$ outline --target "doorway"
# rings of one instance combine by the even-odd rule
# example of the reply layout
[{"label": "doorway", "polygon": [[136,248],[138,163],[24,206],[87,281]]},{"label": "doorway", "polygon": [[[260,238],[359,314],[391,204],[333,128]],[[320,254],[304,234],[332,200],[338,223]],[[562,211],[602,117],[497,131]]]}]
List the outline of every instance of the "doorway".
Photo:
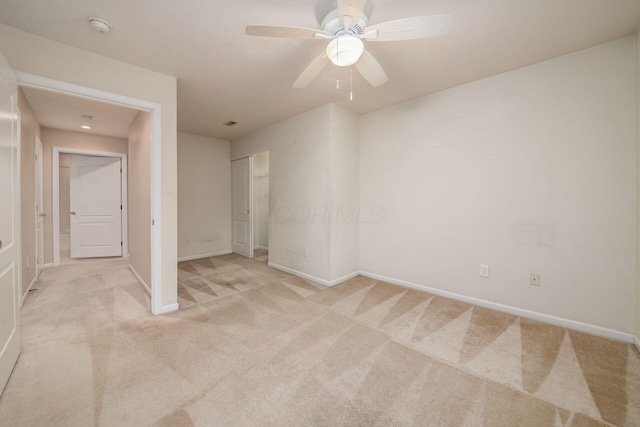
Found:
[{"label": "doorway", "polygon": [[[150,212],[146,214],[146,223],[149,228],[146,246],[148,250],[143,261],[149,271],[148,277],[143,285],[151,295],[151,313],[156,314],[177,310],[177,303],[170,304],[165,302],[162,296],[162,260],[161,207],[162,190],[161,173],[161,140],[160,136],[161,122],[160,105],[156,103],[93,89],[24,73],[18,73],[18,84],[24,88],[29,88],[52,94],[57,94],[77,100],[97,101],[97,104],[114,105],[138,111],[147,113],[149,118],[147,130],[150,142],[147,149],[148,168],[145,175],[149,177],[147,187],[150,195],[149,206]],[[46,223],[50,228],[52,245],[49,246],[53,260],[53,264],[45,264],[45,267],[60,265],[59,250],[59,241],[54,240],[54,234],[59,239],[59,223],[53,224],[53,217],[59,217],[59,206],[51,206],[51,220],[45,217]],[[55,155],[50,151],[51,159],[49,176],[53,187],[59,185],[59,164],[53,165]],[[128,249],[124,247],[126,240],[123,239],[123,253],[128,255]],[[91,155],[104,155],[104,153],[90,152]],[[51,129],[58,126],[48,126],[46,124],[42,126]],[[123,192],[123,211],[126,200]],[[53,205],[53,194],[51,194],[51,205]],[[127,232],[123,229],[123,235],[127,237]],[[45,256],[49,248],[45,245]],[[47,239],[47,231],[45,227],[45,239]],[[48,177],[45,172],[45,181]],[[47,196],[45,192],[45,203]],[[45,162],[45,171],[47,167]]]},{"label": "doorway", "polygon": [[113,257],[122,257],[126,255],[125,251],[127,239],[126,227],[127,221],[127,205],[126,201],[127,179],[125,172],[126,155],[101,156],[70,154],[59,154],[58,216],[59,248],[61,260],[84,258]]},{"label": "doorway", "polygon": [[232,171],[232,252],[249,258],[253,258],[253,239],[251,210],[252,200],[251,194],[252,182],[251,175],[252,177],[252,160],[250,156],[232,161],[231,169]]},{"label": "doorway", "polygon": [[269,237],[269,152],[264,152],[231,161],[232,171],[232,252],[250,258],[257,258],[261,261],[268,263]]},{"label": "doorway", "polygon": [[[52,165],[53,179],[53,229],[54,265],[59,265],[61,260],[61,253],[66,245],[66,235],[60,231],[69,229],[69,257],[74,258],[112,256],[124,256],[128,255],[127,220],[128,215],[127,194],[127,154],[103,152],[57,147],[53,147]],[[90,226],[93,219],[89,219],[89,224],[83,220],[83,213],[77,209],[80,203],[71,199],[79,197],[78,191],[74,192],[72,186],[74,171],[78,166],[73,165],[78,162],[79,167],[88,166],[95,171],[96,163],[108,165],[102,172],[110,177],[118,171],[118,175],[109,181],[100,178],[101,183],[112,184],[117,187],[111,196],[119,199],[116,211],[111,213],[113,217],[117,216],[116,221],[108,220],[109,228],[117,227],[116,231],[103,234],[110,237],[104,241],[97,242],[96,238],[100,241],[101,235],[95,236],[95,227]],[[102,206],[87,206],[83,209],[102,209]],[[80,236],[87,237],[86,243],[80,244]],[[65,168],[60,165],[68,166],[68,183]],[[98,190],[103,197],[107,190]],[[99,227],[103,227],[106,223],[103,219]],[[101,212],[100,218],[106,218],[105,214]],[[79,228],[92,229],[80,231]],[[91,182],[92,186],[99,183]]]}]

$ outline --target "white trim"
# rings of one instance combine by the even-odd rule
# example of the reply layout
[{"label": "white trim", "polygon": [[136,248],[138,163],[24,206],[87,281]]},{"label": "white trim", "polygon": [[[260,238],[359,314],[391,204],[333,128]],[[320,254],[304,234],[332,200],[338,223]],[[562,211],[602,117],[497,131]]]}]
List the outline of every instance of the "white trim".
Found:
[{"label": "white trim", "polygon": [[254,250],[258,249],[267,250],[268,250],[268,247],[263,247],[265,246],[256,245],[258,246],[254,246]]},{"label": "white trim", "polygon": [[204,258],[218,256],[230,254],[233,253],[231,249],[227,250],[215,252],[183,257],[178,258],[178,262],[187,261]]},{"label": "white trim", "polygon": [[150,220],[151,234],[151,286],[152,294],[151,313],[160,314],[178,307],[177,303],[167,306],[162,306],[162,236],[161,221],[162,181],[161,149],[162,145],[161,126],[161,105],[157,103],[91,88],[21,72],[15,72],[19,85],[63,93],[68,95],[97,100],[149,112],[150,116],[150,144],[151,204],[151,216]]},{"label": "white trim", "polygon": [[[146,292],[152,297],[152,291],[150,288],[137,272],[133,266],[129,264],[129,269],[133,274]],[[158,315],[168,313],[179,310],[179,306],[178,302],[173,304],[167,305],[161,307],[159,312],[154,312],[153,315]]]},{"label": "white trim", "polygon": [[360,273],[359,271],[356,271],[343,276],[333,280],[329,282],[327,286],[332,287],[351,279],[361,274]]},{"label": "white trim", "polygon": [[398,279],[391,278],[373,273],[360,271],[360,274],[367,277],[410,288],[468,303],[474,305],[514,315],[539,321],[577,331],[589,333],[595,335],[629,343],[634,343],[634,336],[631,334],[581,322],[514,307],[462,295]]},{"label": "white trim", "polygon": [[156,314],[164,314],[172,312],[179,310],[179,304],[177,303],[173,303],[175,304],[171,304],[163,306],[162,305],[160,312],[158,313],[153,313]]},{"label": "white trim", "polygon": [[359,272],[354,272],[341,277],[330,281],[313,276],[293,269],[269,262],[268,261],[268,266],[291,274],[314,282],[328,287],[332,287],[338,284],[355,277],[361,273]]},{"label": "white trim", "polygon": [[54,259],[53,265],[60,266],[60,228],[59,205],[59,160],[60,154],[72,154],[96,157],[102,157],[119,158],[122,171],[121,178],[121,202],[122,206],[121,215],[121,230],[122,248],[121,257],[128,256],[128,205],[127,201],[128,175],[128,155],[122,153],[97,151],[60,147],[53,147],[52,152],[52,201],[53,255]]},{"label": "white trim", "polygon": [[[162,306],[162,214],[161,210],[162,190],[161,136],[161,107],[157,103],[154,108],[150,110],[150,127],[151,131],[150,140],[150,211],[151,215],[149,223],[150,230],[151,260],[151,288],[152,292],[151,301],[151,310],[152,314],[157,315],[178,309],[178,302],[168,306]],[[174,297],[177,299],[177,289]]]},{"label": "white trim", "polygon": [[19,71],[15,71],[19,87],[20,86],[42,89],[47,91],[60,93],[81,98],[97,100],[108,103],[144,111],[147,110],[154,110],[159,104],[143,100],[109,92],[43,77]]},{"label": "white trim", "polygon": [[129,269],[136,278],[148,295],[151,296],[151,290],[150,288],[144,280],[140,276],[132,265],[127,266]]},{"label": "white trim", "polygon": [[57,266],[53,263],[46,263],[44,264],[43,265],[43,270],[46,269],[55,267]]},{"label": "white trim", "polygon": [[637,350],[640,352],[640,341],[638,337],[636,336],[634,336],[634,344]]},{"label": "white trim", "polygon": [[[40,184],[39,182],[41,200],[38,200],[38,195],[36,191],[34,191],[34,205],[36,207],[40,206],[40,214],[36,209],[34,213],[34,225],[35,257],[34,263],[35,267],[35,279],[37,280],[43,268],[39,270],[38,259],[38,252],[41,248],[42,264],[40,265],[44,265],[44,230],[45,224],[44,217],[39,216],[44,213],[44,147],[42,142],[37,133],[34,133],[33,138],[33,149],[34,157],[38,155],[38,148],[43,147],[40,153],[41,159],[34,159],[33,176],[34,174],[34,190],[38,186],[37,178],[38,172],[37,167],[38,163],[40,167]],[[40,217],[42,232],[42,241],[40,241],[40,245],[38,245],[38,221]]]},{"label": "white trim", "polygon": [[24,294],[21,295],[20,300],[21,298],[20,304],[20,308],[22,308],[27,297],[34,284],[37,282],[36,277],[34,277],[24,293]]}]

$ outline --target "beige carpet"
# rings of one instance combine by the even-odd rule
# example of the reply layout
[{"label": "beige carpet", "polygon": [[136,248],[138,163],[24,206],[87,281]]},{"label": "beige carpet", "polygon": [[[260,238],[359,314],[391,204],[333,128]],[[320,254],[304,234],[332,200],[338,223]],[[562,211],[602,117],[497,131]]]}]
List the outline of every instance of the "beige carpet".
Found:
[{"label": "beige carpet", "polygon": [[44,271],[37,291],[30,295],[21,313],[23,351],[0,402],[0,426],[259,426],[336,425],[373,426],[406,425],[437,426],[559,426],[640,425],[640,358],[632,346],[480,308],[361,277],[329,289],[275,270],[258,261],[228,255],[179,264],[179,295],[182,311],[156,318],[148,314],[149,300],[121,260],[112,260],[74,264]]}]

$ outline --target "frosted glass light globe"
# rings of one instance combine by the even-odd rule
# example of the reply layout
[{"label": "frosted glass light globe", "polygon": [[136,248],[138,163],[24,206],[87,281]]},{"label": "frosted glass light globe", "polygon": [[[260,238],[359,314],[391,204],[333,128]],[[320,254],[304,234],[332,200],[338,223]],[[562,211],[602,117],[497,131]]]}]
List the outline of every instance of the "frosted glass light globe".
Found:
[{"label": "frosted glass light globe", "polygon": [[357,37],[350,35],[344,35],[335,38],[329,43],[326,49],[326,53],[328,57],[335,65],[342,66],[349,66],[357,62],[364,50],[363,42]]}]

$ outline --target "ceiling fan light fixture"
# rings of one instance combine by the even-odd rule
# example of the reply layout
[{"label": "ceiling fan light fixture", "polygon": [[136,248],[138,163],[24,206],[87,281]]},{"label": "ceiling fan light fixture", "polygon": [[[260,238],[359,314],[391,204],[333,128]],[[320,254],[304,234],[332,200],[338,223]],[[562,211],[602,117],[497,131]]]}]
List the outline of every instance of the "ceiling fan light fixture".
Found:
[{"label": "ceiling fan light fixture", "polygon": [[359,38],[351,35],[343,35],[335,38],[329,43],[326,49],[326,54],[333,64],[340,66],[349,66],[356,63],[364,51],[364,44]]}]

